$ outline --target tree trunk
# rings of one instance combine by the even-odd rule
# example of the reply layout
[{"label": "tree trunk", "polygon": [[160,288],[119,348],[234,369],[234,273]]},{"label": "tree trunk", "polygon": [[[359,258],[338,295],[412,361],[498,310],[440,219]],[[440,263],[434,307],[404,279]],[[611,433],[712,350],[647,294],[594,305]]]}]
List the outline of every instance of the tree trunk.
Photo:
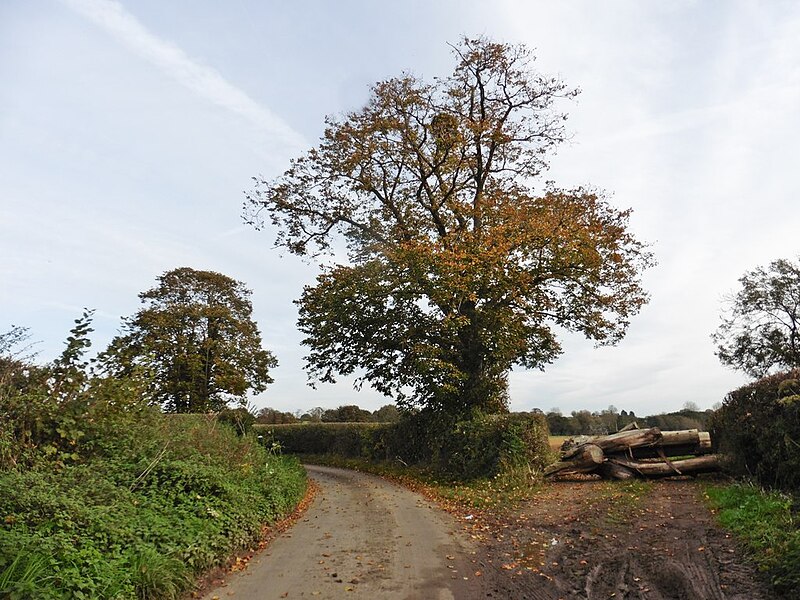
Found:
[{"label": "tree trunk", "polygon": [[591,444],[586,444],[577,449],[576,453],[568,460],[557,462],[547,467],[544,472],[544,477],[549,477],[557,474],[559,475],[577,473],[585,473],[593,471],[603,464],[604,456],[602,449],[595,445]]},{"label": "tree trunk", "polygon": [[637,473],[629,468],[621,465],[609,460],[603,463],[600,468],[600,473],[603,478],[608,479],[626,480],[638,477]]},{"label": "tree trunk", "polygon": [[718,455],[705,456],[670,462],[643,462],[631,460],[617,456],[609,458],[607,462],[630,470],[646,477],[666,477],[678,475],[690,475],[705,472],[716,471],[720,469],[720,463]]},{"label": "tree trunk", "polygon": [[710,448],[703,448],[697,445],[671,445],[667,446],[662,446],[648,447],[632,449],[630,454],[625,453],[624,456],[635,459],[656,458],[663,456],[671,457],[690,456],[694,456],[708,454],[712,451]]},{"label": "tree trunk", "polygon": [[662,445],[684,445],[693,444],[699,447],[710,447],[710,434],[707,432],[700,432],[696,429],[689,429],[691,430],[671,431],[662,432]]},{"label": "tree trunk", "polygon": [[[595,445],[608,454],[624,451],[631,448],[653,446],[659,443],[662,438],[662,432],[657,428],[649,428],[651,429],[631,430],[617,433],[612,435],[591,437],[587,440],[588,444]],[[584,447],[583,443],[576,448],[566,451],[562,458],[565,460],[570,459]]]}]

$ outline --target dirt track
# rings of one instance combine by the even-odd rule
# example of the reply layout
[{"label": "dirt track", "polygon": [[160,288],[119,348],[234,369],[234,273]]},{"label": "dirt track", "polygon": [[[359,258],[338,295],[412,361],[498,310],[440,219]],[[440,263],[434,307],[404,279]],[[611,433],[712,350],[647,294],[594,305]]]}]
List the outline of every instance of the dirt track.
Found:
[{"label": "dirt track", "polygon": [[758,579],[756,571],[743,557],[732,538],[719,528],[700,498],[701,487],[693,480],[667,480],[633,488],[623,483],[585,479],[581,481],[561,481],[545,485],[534,499],[508,514],[497,517],[487,516],[483,526],[486,532],[482,552],[508,576],[500,581],[500,597],[522,600],[597,599],[678,600],[767,600],[775,597]]},{"label": "dirt track", "polygon": [[252,560],[247,570],[231,575],[225,585],[207,593],[203,600],[234,598],[238,600],[263,600],[287,598],[333,599],[337,598],[442,600],[446,599],[467,600],[486,597],[482,579],[474,576],[472,548],[455,520],[418,495],[379,478],[352,471],[326,467],[308,466],[309,475],[319,483],[321,489],[308,511],[290,530],[273,541],[265,551]]}]

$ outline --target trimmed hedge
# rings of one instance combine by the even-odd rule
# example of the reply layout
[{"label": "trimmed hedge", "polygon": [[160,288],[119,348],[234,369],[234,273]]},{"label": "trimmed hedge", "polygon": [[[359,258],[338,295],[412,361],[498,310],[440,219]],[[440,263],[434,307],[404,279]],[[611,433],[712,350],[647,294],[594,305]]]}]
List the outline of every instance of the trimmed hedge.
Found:
[{"label": "trimmed hedge", "polygon": [[800,492],[800,368],[764,378],[729,393],[724,400],[723,405],[713,416],[710,425],[713,439],[717,441],[720,451],[729,456],[731,469],[737,474],[751,476],[764,486],[794,492]]},{"label": "trimmed hedge", "polygon": [[385,424],[355,423],[308,423],[256,426],[256,430],[264,435],[266,445],[277,442],[283,451],[301,454],[330,454],[374,460],[400,460],[406,463],[427,466],[443,474],[460,479],[487,477],[514,470],[523,469],[539,474],[549,459],[548,430],[545,416],[537,413],[521,413],[490,415],[479,415],[467,420],[455,420],[443,414],[424,411],[407,417],[397,423]]},{"label": "trimmed hedge", "polygon": [[288,424],[256,424],[252,427],[256,433],[265,437],[261,439],[268,447],[273,443],[279,444],[281,452],[297,454],[332,454],[348,457],[373,457],[370,449],[378,429],[388,427],[388,424],[365,423],[314,423],[305,422]]}]

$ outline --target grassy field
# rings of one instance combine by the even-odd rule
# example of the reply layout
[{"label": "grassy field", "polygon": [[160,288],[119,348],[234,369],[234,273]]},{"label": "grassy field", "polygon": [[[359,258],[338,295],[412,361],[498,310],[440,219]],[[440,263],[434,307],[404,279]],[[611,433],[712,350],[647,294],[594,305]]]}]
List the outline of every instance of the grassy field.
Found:
[{"label": "grassy field", "polygon": [[554,436],[550,435],[549,438],[549,445],[551,449],[555,451],[559,451],[564,441],[568,439],[573,436]]}]

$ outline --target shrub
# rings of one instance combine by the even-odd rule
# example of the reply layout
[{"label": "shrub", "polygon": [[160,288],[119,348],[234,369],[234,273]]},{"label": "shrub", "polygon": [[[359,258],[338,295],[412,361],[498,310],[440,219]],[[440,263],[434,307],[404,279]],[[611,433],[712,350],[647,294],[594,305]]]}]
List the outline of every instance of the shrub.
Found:
[{"label": "shrub", "polygon": [[82,356],[89,328],[86,315],[77,325],[60,360],[44,367],[8,362],[0,364],[0,599],[164,599],[181,597],[195,575],[260,537],[262,525],[290,512],[305,492],[305,474],[296,459],[269,454],[252,435],[237,435],[230,427],[218,426],[214,416],[194,415],[178,418],[165,415],[143,400],[140,385],[132,380],[92,377]]},{"label": "shrub", "polygon": [[729,393],[724,400],[723,405],[714,415],[711,422],[712,438],[729,458],[730,466],[735,473],[754,477],[764,486],[796,492],[800,491],[800,394],[800,368],[764,378]]},{"label": "shrub", "polygon": [[397,456],[407,462],[425,464],[444,474],[463,480],[492,476],[513,470],[525,469],[532,473],[539,473],[547,463],[549,453],[547,421],[544,415],[535,413],[520,413],[489,415],[475,414],[472,419],[454,420],[444,415],[432,415],[423,411],[391,426],[385,443]]},{"label": "shrub", "polygon": [[[218,427],[208,418],[176,419],[161,416],[146,433],[148,441],[119,447],[115,456],[98,456],[54,468],[51,462],[41,461],[32,469],[0,470],[0,513],[5,521],[0,526],[0,597],[17,594],[21,598],[177,598],[186,590],[193,576],[225,559],[233,550],[247,546],[260,536],[262,525],[290,512],[305,492],[305,474],[295,458],[271,456],[252,436],[237,436],[229,427]],[[35,558],[37,554],[47,558],[43,569]]]}]

